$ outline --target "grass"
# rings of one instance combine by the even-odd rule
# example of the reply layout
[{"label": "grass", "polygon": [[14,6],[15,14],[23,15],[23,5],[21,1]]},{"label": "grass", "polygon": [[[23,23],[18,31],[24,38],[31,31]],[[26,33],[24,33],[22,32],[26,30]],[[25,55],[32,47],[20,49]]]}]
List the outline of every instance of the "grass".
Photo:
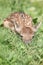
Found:
[{"label": "grass", "polygon": [[34,37],[31,42],[32,43],[26,44],[22,42],[24,41],[22,41],[20,36],[17,34],[13,34],[15,33],[11,32],[12,31],[3,27],[0,27],[0,65],[43,65],[43,1],[41,0],[42,1],[38,0],[40,1],[36,0],[37,1],[33,0],[28,0],[30,1],[27,0],[23,1],[25,0],[18,1],[20,0],[7,0],[3,1],[5,0],[0,0],[0,26],[3,22],[3,21],[11,12],[20,11],[27,13],[27,14],[32,16],[33,20],[34,18],[38,18],[37,22],[38,20],[38,22],[41,21],[42,23],[40,27],[37,32],[36,32]]}]

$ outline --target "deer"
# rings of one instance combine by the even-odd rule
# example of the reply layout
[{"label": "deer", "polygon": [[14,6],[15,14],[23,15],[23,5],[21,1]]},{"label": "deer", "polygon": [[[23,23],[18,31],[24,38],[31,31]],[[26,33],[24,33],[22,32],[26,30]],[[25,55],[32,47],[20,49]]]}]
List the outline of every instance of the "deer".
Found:
[{"label": "deer", "polygon": [[31,16],[26,14],[22,12],[13,12],[15,13],[11,13],[3,22],[3,26],[10,29],[12,32],[17,33],[20,35],[23,41],[23,42],[28,43],[31,41],[34,36],[36,31],[37,31],[40,26],[41,22],[37,25],[34,25],[32,21],[33,21]]}]

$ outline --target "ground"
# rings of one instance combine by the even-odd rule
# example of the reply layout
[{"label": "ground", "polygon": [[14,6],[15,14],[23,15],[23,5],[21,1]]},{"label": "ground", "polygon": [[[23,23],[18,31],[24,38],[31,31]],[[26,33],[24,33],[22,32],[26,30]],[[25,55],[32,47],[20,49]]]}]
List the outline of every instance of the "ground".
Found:
[{"label": "ground", "polygon": [[43,65],[43,0],[28,0],[30,1],[26,0],[25,1],[23,0],[0,0],[0,25],[2,24],[4,19],[12,12],[16,12],[17,11],[18,12],[19,11],[27,13],[27,14],[32,16],[32,20],[33,19],[37,18],[37,22],[40,22],[41,20],[42,23],[40,27],[37,32],[36,32],[34,37],[30,43],[29,44],[25,44],[21,39],[21,38],[18,34],[14,34],[14,33],[10,31],[12,30],[7,29],[4,27],[2,27],[0,26],[0,65]]}]

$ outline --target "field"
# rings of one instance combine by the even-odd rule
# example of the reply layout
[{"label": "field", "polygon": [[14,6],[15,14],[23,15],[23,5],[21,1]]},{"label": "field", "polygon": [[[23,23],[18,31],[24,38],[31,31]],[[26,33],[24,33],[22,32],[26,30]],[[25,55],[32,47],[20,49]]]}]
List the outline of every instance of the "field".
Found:
[{"label": "field", "polygon": [[[7,29],[4,27],[2,27],[0,26],[0,65],[43,65],[43,0],[0,0],[0,25],[4,22],[3,21],[10,13],[15,12],[25,12],[27,14],[32,16],[33,17],[31,18],[36,20],[33,21],[37,23],[38,22],[42,22],[41,26],[40,27],[37,32],[36,32],[34,37],[30,43],[29,44],[25,44],[21,39],[21,38],[18,34],[14,34],[14,33],[10,31],[12,30]],[[36,19],[37,18],[37,21]]]}]

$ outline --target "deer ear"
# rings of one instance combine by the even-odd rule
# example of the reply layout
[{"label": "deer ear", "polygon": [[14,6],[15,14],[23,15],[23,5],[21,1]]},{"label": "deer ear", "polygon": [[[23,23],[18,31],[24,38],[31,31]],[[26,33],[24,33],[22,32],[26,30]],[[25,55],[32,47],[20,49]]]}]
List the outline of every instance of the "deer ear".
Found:
[{"label": "deer ear", "polygon": [[36,32],[37,29],[33,27],[28,27],[31,32]]},{"label": "deer ear", "polygon": [[35,31],[36,33],[36,29],[34,28],[32,28],[34,33]]},{"label": "deer ear", "polygon": [[28,28],[30,28],[33,32],[37,32],[37,31],[41,25],[42,23],[43,22],[38,22],[37,24],[32,27],[29,26]]},{"label": "deer ear", "polygon": [[34,32],[36,32],[39,28],[40,27],[42,22],[39,22],[38,24],[34,26]]},{"label": "deer ear", "polygon": [[29,31],[31,33],[36,31],[37,30],[33,27],[29,27],[31,26],[27,27],[26,27]]}]

